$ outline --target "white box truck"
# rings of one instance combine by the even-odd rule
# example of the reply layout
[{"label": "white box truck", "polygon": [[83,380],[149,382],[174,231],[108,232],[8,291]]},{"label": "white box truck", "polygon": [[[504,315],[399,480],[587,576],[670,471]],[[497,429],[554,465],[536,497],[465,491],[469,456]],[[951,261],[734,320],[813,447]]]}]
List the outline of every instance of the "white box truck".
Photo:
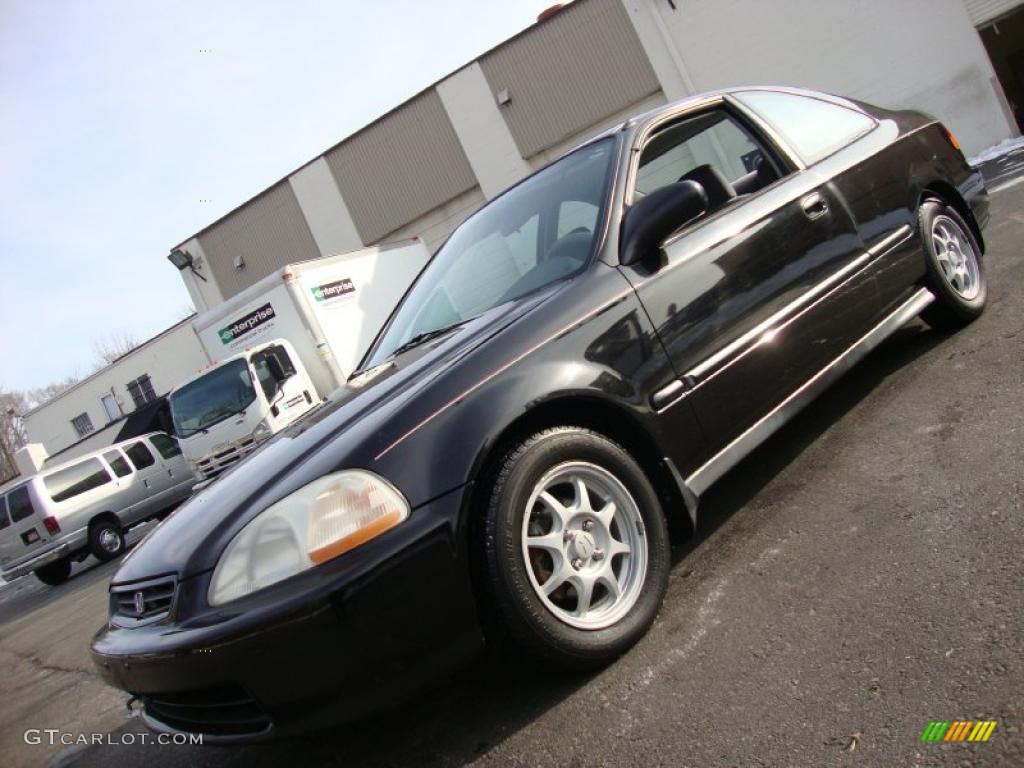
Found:
[{"label": "white box truck", "polygon": [[423,241],[416,239],[283,266],[227,301],[196,317],[192,324],[211,364],[172,390],[168,398],[174,429],[184,453],[200,480],[211,480],[257,447],[261,442],[299,418],[345,381],[409,286],[431,256]]}]

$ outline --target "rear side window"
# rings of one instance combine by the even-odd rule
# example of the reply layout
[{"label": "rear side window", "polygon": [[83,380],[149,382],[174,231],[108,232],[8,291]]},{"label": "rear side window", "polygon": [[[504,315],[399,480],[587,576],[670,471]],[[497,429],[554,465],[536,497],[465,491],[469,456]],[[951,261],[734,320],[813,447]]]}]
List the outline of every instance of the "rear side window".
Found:
[{"label": "rear side window", "polygon": [[778,132],[800,156],[806,164],[810,165],[832,154],[871,130],[875,124],[874,120],[861,112],[820,99],[773,91],[751,91],[734,94],[741,102],[756,112]]},{"label": "rear side window", "polygon": [[10,525],[10,520],[8,516],[6,498],[4,497],[0,497],[0,531]]},{"label": "rear side window", "polygon": [[109,463],[114,472],[119,477],[125,477],[133,471],[126,460],[119,451],[115,450],[107,453],[103,454],[104,459]]},{"label": "rear side window", "polygon": [[71,466],[48,475],[43,480],[44,484],[53,501],[60,502],[82,494],[112,481],[110,474],[96,457]]},{"label": "rear side window", "polygon": [[158,434],[150,437],[150,441],[161,455],[164,459],[170,459],[181,455],[181,450],[176,440],[164,434]]},{"label": "rear side window", "polygon": [[11,522],[18,522],[30,516],[34,513],[34,509],[27,485],[18,488],[10,492],[7,497],[10,517]]},{"label": "rear side window", "polygon": [[151,466],[155,463],[155,459],[150,451],[142,441],[133,444],[123,449],[136,469],[142,469]]}]

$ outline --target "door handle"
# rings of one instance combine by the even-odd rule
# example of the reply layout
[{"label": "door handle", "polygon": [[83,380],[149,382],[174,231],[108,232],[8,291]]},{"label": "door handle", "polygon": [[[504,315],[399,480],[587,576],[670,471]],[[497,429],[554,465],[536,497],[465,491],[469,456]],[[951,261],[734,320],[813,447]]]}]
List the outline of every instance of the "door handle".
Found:
[{"label": "door handle", "polygon": [[804,213],[811,221],[817,219],[828,213],[829,209],[828,203],[820,193],[814,192],[804,197],[801,201],[801,206]]}]

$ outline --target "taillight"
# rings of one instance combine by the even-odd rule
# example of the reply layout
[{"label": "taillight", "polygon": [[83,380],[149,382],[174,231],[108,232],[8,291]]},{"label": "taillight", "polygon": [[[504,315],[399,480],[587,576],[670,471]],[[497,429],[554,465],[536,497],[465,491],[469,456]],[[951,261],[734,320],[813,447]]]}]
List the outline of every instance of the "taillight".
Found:
[{"label": "taillight", "polygon": [[942,130],[946,138],[953,148],[957,150],[961,150],[961,145],[955,136],[945,125],[941,125]]},{"label": "taillight", "polygon": [[43,523],[47,531],[51,534],[55,534],[59,533],[61,529],[57,520],[54,516],[44,518]]}]

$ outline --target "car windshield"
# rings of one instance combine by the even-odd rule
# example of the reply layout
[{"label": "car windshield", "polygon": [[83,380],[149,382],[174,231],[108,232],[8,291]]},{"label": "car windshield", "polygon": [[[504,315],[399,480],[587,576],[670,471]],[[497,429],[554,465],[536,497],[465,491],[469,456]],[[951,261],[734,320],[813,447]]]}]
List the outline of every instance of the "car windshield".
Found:
[{"label": "car windshield", "polygon": [[481,209],[458,227],[424,270],[393,317],[371,357],[366,368],[380,364],[408,345],[437,331],[460,324],[506,302],[512,301],[580,271],[589,259],[602,218],[615,145],[611,138],[590,144],[553,163]]},{"label": "car windshield", "polygon": [[170,398],[170,406],[176,434],[181,437],[187,437],[244,409],[254,400],[256,395],[246,360],[238,359],[214,369],[173,393]]}]

